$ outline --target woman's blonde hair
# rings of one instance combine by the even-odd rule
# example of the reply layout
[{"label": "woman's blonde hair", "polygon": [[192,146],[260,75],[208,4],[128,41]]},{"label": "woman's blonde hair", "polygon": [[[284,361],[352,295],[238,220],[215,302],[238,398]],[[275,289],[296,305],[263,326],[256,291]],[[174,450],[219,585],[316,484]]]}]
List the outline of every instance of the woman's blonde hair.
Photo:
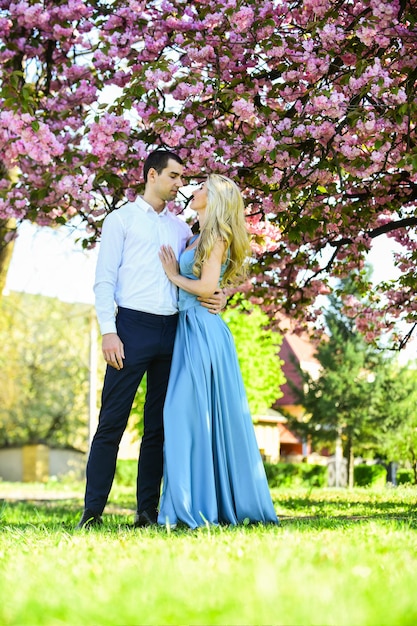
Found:
[{"label": "woman's blonde hair", "polygon": [[221,281],[221,286],[241,283],[245,279],[250,253],[249,236],[246,228],[243,197],[237,185],[230,179],[222,175],[212,174],[206,179],[207,193],[207,203],[204,222],[196,251],[193,272],[196,276],[200,276],[203,263],[209,258],[215,244],[219,240],[225,241],[226,247],[228,264]]}]

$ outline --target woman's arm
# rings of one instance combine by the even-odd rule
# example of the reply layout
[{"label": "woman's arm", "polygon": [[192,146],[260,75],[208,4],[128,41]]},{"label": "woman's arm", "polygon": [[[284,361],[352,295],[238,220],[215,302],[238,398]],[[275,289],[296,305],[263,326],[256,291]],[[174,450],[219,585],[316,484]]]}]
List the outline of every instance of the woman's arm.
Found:
[{"label": "woman's arm", "polygon": [[218,288],[222,262],[225,251],[225,243],[219,240],[214,246],[209,258],[204,262],[201,273],[200,279],[190,279],[180,275],[177,261],[174,252],[170,246],[161,246],[159,254],[161,262],[169,280],[182,289],[190,293],[203,297],[211,296]]}]

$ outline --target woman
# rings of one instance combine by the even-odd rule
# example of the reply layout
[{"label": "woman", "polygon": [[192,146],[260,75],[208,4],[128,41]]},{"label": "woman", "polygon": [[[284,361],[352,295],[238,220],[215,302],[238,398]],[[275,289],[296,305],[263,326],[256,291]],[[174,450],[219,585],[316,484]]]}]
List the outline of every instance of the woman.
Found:
[{"label": "woman", "polygon": [[191,207],[199,216],[200,233],[191,238],[180,258],[179,268],[172,248],[161,246],[160,258],[168,278],[179,287],[179,319],[164,413],[165,449],[164,483],[158,522],[174,526],[179,521],[193,528],[207,524],[250,522],[278,523],[270,495],[261,457],[258,448],[232,336],[227,326],[218,315],[212,315],[200,305],[198,298],[212,293],[218,287],[241,282],[249,253],[249,240],[245,224],[243,197],[234,182],[223,176],[212,174],[194,194]]}]

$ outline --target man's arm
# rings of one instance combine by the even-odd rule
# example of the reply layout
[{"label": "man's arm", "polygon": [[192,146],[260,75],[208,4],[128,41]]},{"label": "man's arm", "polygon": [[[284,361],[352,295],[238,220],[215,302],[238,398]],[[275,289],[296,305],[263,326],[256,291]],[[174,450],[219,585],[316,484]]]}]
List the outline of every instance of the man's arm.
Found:
[{"label": "man's arm", "polygon": [[124,239],[123,226],[119,216],[114,214],[109,214],[103,224],[99,253],[97,262],[95,282],[94,286],[96,311],[102,337],[102,353],[107,364],[117,369],[123,368],[124,350],[123,344],[117,334],[115,319],[115,293],[118,275],[118,269],[122,261]]},{"label": "man's arm", "polygon": [[202,306],[208,309],[210,313],[216,314],[220,313],[225,307],[227,303],[227,298],[223,290],[216,290],[211,296],[207,297],[199,297],[197,298],[200,302]]},{"label": "man's arm", "polygon": [[124,238],[123,225],[119,216],[114,211],[106,217],[103,224],[99,251],[96,268],[94,288],[95,298],[95,306],[100,329],[102,335],[109,333],[116,333],[115,314],[115,295],[119,268],[122,261],[124,242]]}]

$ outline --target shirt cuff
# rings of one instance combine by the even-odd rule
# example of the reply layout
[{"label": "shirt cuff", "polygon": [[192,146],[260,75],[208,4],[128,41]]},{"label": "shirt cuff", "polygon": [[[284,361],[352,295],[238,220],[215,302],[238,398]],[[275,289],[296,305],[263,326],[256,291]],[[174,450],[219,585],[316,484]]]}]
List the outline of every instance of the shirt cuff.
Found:
[{"label": "shirt cuff", "polygon": [[102,335],[110,333],[116,333],[117,335],[117,331],[115,321],[108,321],[101,324],[100,325],[100,330]]}]

